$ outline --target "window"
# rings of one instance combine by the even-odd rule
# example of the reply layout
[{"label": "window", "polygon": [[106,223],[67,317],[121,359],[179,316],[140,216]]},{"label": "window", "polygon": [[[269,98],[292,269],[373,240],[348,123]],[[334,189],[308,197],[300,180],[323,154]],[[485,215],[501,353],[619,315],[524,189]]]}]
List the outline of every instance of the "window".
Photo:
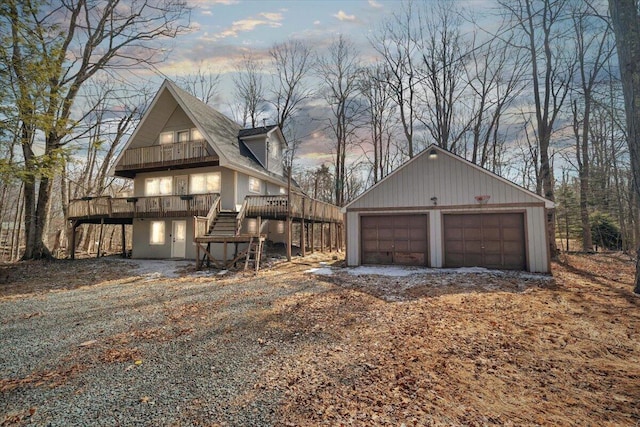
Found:
[{"label": "window", "polygon": [[170,132],[164,132],[160,133],[160,135],[159,140],[160,144],[168,144],[173,143],[174,139],[174,135],[173,132],[169,131]]},{"label": "window", "polygon": [[147,178],[145,181],[145,196],[172,195],[172,183],[173,179],[170,177],[160,177],[156,178]]},{"label": "window", "polygon": [[213,193],[220,192],[221,184],[221,177],[220,172],[213,172],[215,173],[199,174],[195,174],[191,175],[190,180],[190,194],[196,194]]},{"label": "window", "polygon": [[151,221],[150,226],[150,245],[164,245],[165,241],[165,221]]},{"label": "window", "polygon": [[257,180],[259,179],[253,177],[249,177],[249,191],[255,193],[260,193],[261,185],[260,180]]},{"label": "window", "polygon": [[184,130],[186,131],[181,131],[177,132],[177,142],[188,142],[190,138],[190,134],[189,130]]},{"label": "window", "polygon": [[247,232],[250,234],[255,234],[258,232],[257,227],[257,220],[255,219],[248,219],[247,222]]},{"label": "window", "polygon": [[278,221],[277,224],[277,233],[280,234],[284,234],[285,228],[285,222],[283,221]]},{"label": "window", "polygon": [[203,137],[201,133],[197,128],[193,128],[192,130],[191,128],[191,139],[194,141],[202,140],[203,138]]},{"label": "window", "polygon": [[287,192],[286,188],[282,187],[280,187],[279,192],[279,194],[283,195],[287,193]]}]

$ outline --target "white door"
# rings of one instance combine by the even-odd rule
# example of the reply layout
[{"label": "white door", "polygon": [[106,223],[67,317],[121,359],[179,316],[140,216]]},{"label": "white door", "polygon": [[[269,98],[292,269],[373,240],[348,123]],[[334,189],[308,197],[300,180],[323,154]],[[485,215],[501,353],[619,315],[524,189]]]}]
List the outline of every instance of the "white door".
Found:
[{"label": "white door", "polygon": [[172,241],[171,258],[185,258],[186,252],[186,220],[173,220],[172,223]]},{"label": "white door", "polygon": [[188,194],[188,175],[181,175],[179,176],[175,176],[174,181],[175,179],[175,189],[174,194],[179,195],[184,195]]}]

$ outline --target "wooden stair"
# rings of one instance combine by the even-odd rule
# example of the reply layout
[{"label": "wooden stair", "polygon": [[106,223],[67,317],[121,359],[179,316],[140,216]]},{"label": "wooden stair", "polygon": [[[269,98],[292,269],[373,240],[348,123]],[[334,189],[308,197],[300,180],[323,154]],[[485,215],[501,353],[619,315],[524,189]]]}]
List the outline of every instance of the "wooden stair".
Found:
[{"label": "wooden stair", "polygon": [[213,236],[235,236],[237,233],[237,225],[236,218],[238,213],[233,211],[220,211],[216,217],[214,221],[209,230],[208,235]]}]

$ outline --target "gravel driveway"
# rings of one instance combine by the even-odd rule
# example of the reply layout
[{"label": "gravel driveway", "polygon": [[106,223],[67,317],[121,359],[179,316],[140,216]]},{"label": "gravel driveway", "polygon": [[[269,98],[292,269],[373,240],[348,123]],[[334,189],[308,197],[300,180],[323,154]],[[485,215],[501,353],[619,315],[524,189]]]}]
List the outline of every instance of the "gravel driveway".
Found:
[{"label": "gravel driveway", "polygon": [[302,271],[311,264],[293,264],[281,271],[263,272],[259,274],[232,273],[219,277],[193,273],[178,277],[172,270],[186,267],[178,262],[160,272],[146,264],[121,263],[119,268],[131,269],[131,277],[66,291],[57,291],[0,300],[0,425],[101,426],[140,425],[273,425],[276,405],[281,397],[267,389],[256,391],[256,380],[266,370],[276,350],[280,356],[290,350],[294,338],[280,332],[271,310],[274,301],[292,294],[322,292],[330,286],[309,275],[299,275],[299,280],[283,280],[293,271]]}]

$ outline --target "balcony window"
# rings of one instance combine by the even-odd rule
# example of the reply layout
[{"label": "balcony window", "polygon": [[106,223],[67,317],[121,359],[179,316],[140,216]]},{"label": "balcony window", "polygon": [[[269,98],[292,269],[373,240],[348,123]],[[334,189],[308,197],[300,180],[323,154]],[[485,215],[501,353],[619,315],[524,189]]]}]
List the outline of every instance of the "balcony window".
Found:
[{"label": "balcony window", "polygon": [[170,144],[174,142],[174,133],[170,131],[168,132],[164,132],[160,133],[159,140],[160,144]]},{"label": "balcony window", "polygon": [[184,130],[186,131],[181,131],[177,132],[177,138],[178,142],[188,142],[190,139],[190,131],[188,130]]},{"label": "balcony window", "polygon": [[165,221],[150,221],[150,245],[164,245],[165,241]]},{"label": "balcony window", "polygon": [[249,191],[253,193],[260,193],[261,185],[261,183],[259,179],[253,177],[249,177]]},{"label": "balcony window", "polygon": [[203,139],[203,137],[201,133],[197,128],[193,128],[192,130],[191,128],[191,139],[194,141],[198,141]]},{"label": "balcony window", "polygon": [[285,222],[283,221],[278,221],[277,224],[277,233],[280,234],[284,234],[285,230]]},{"label": "balcony window", "polygon": [[155,178],[147,178],[145,181],[145,196],[172,195],[172,181],[173,181],[171,177],[159,177]]},{"label": "balcony window", "polygon": [[190,193],[193,194],[216,193],[220,193],[221,183],[221,177],[220,172],[213,172],[215,173],[199,174],[194,174],[190,176]]},{"label": "balcony window", "polygon": [[284,187],[280,187],[279,190],[279,194],[283,195],[286,194],[287,194],[287,189]]}]

